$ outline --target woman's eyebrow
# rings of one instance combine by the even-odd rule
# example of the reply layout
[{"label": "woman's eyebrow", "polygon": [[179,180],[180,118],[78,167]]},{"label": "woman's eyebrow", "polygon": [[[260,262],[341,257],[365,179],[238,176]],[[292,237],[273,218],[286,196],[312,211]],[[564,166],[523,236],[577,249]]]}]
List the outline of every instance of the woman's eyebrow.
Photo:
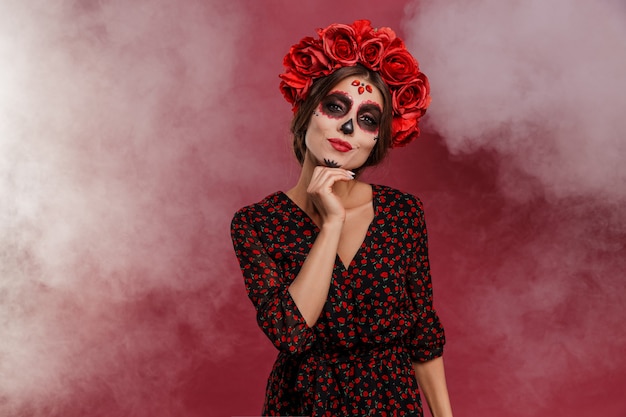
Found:
[{"label": "woman's eyebrow", "polygon": [[353,101],[351,96],[346,92],[339,90],[335,90],[331,92],[325,97],[336,97],[348,102],[352,103]]},{"label": "woman's eyebrow", "polygon": [[378,113],[382,113],[382,109],[380,105],[378,103],[371,101],[367,101],[362,103],[359,107],[359,111],[364,110],[374,110],[380,112]]}]

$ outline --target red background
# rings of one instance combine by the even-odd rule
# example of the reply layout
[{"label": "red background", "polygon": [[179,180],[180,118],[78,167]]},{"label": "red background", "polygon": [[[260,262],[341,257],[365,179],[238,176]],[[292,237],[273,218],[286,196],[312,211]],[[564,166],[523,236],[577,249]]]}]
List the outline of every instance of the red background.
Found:
[{"label": "red background", "polygon": [[[11,62],[25,71],[3,80],[12,95],[1,102],[11,118],[3,119],[3,152],[14,156],[1,160],[6,208],[1,214],[8,233],[3,237],[2,316],[5,336],[0,343],[0,414],[12,416],[251,416],[260,413],[266,380],[276,353],[257,326],[230,243],[229,224],[234,211],[277,190],[291,188],[299,172],[289,146],[290,109],[277,90],[283,55],[295,41],[330,23],[369,18],[375,26],[390,26],[405,36],[404,2],[274,1],[182,2],[174,7],[163,2],[65,2],[48,10],[46,4],[29,8],[13,1],[4,6],[14,26],[2,33]],[[406,148],[393,151],[387,162],[366,174],[367,179],[416,194],[425,202],[436,305],[447,331],[446,367],[455,416],[626,416],[623,389],[626,385],[625,218],[622,200],[585,194],[554,197],[542,192],[542,183],[521,172],[506,174],[531,197],[516,200],[502,190],[502,167],[508,159],[487,146],[464,153],[450,153],[446,140],[425,118],[422,138]],[[614,153],[624,155],[623,132]],[[15,41],[15,34],[28,34],[27,40]]]}]

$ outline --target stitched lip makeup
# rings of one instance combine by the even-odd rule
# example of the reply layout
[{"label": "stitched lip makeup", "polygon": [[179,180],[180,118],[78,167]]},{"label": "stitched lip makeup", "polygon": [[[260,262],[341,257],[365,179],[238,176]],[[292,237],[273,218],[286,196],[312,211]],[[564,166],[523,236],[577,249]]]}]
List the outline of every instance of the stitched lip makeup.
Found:
[{"label": "stitched lip makeup", "polygon": [[333,148],[338,151],[343,152],[347,152],[351,150],[352,150],[352,148],[351,144],[347,142],[337,138],[330,138],[328,140]]}]

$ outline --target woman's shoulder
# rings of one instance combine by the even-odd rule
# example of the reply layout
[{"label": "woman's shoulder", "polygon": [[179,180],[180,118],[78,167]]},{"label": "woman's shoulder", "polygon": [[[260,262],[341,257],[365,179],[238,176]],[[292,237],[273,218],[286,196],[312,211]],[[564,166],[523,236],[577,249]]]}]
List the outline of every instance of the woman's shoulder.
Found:
[{"label": "woman's shoulder", "polygon": [[234,219],[252,218],[257,219],[260,217],[264,217],[272,213],[286,211],[285,205],[289,202],[286,196],[282,191],[277,191],[268,195],[258,202],[250,204],[240,208],[234,215]]},{"label": "woman's shoulder", "polygon": [[423,210],[423,204],[420,198],[412,194],[389,186],[376,184],[372,184],[372,188],[378,200],[382,205],[386,205],[392,207],[398,206],[399,207],[413,207],[419,210]]}]

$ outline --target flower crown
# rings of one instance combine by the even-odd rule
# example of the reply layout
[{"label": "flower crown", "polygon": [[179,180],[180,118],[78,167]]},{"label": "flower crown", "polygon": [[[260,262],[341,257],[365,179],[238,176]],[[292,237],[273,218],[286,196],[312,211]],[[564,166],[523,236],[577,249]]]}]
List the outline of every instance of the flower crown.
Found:
[{"label": "flower crown", "polygon": [[419,65],[415,58],[408,52],[403,41],[389,27],[372,28],[369,20],[357,20],[352,25],[332,24],[326,28],[317,30],[320,39],[305,37],[299,43],[292,46],[282,62],[286,71],[278,76],[282,79],[280,89],[286,100],[293,105],[294,112],[306,98],[314,80],[329,75],[338,68],[360,64],[371,70],[379,73],[390,90],[393,110],[392,129],[392,147],[404,146],[419,136],[418,120],[425,112],[431,100],[429,83],[426,75],[419,71]]}]

